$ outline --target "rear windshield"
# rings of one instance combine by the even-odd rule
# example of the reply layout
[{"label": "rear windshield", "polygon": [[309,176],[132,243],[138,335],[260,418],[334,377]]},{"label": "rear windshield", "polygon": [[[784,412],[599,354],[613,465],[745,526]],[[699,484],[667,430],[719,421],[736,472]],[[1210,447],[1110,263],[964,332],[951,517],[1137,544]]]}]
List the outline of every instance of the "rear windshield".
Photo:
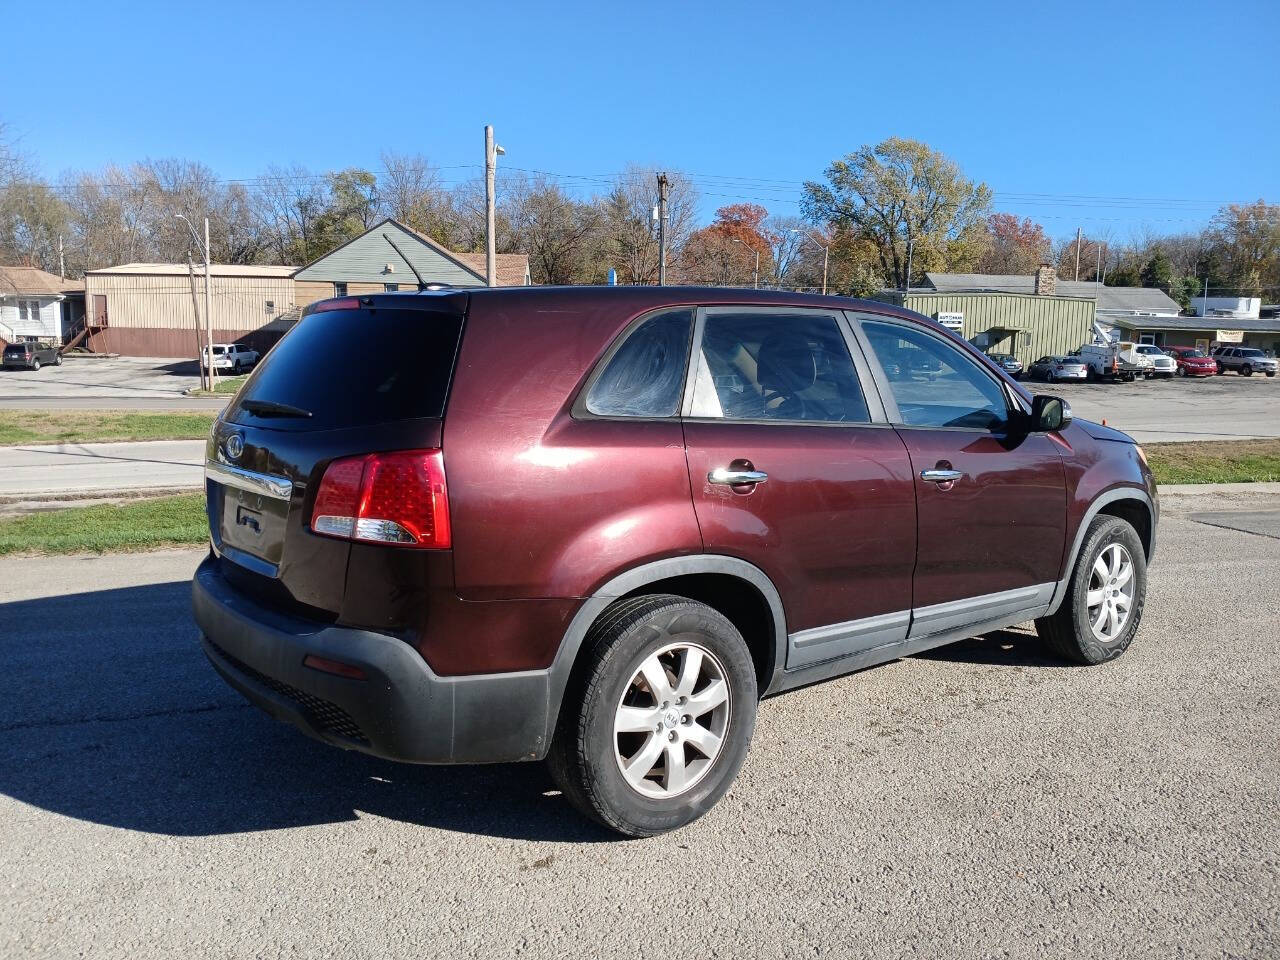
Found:
[{"label": "rear windshield", "polygon": [[[410,309],[358,309],[313,313],[303,318],[262,361],[230,406],[227,419],[287,430],[331,429],[418,418],[442,417],[464,319],[459,314]],[[244,409],[244,402],[252,400],[283,404],[312,413],[310,418],[267,416]]]}]

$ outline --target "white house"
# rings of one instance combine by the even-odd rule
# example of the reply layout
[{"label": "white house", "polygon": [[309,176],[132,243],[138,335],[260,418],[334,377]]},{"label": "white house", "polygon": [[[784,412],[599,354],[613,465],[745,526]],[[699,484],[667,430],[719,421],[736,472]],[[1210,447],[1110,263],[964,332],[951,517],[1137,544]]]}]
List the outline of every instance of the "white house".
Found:
[{"label": "white house", "polygon": [[8,342],[26,339],[50,339],[60,344],[66,332],[84,315],[84,281],[65,280],[37,268],[0,266],[0,338]]},{"label": "white house", "polygon": [[1192,313],[1196,316],[1251,320],[1260,319],[1261,299],[1246,297],[1195,297],[1190,300]]}]

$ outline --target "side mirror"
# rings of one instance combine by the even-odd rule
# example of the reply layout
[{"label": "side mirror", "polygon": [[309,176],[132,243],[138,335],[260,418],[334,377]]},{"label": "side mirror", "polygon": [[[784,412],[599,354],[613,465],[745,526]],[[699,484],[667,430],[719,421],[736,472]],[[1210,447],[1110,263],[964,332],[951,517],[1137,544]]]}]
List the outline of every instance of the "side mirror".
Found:
[{"label": "side mirror", "polygon": [[1071,409],[1067,401],[1061,398],[1047,395],[1037,395],[1033,397],[1031,418],[1032,430],[1046,432],[1061,430],[1070,424],[1072,419]]}]

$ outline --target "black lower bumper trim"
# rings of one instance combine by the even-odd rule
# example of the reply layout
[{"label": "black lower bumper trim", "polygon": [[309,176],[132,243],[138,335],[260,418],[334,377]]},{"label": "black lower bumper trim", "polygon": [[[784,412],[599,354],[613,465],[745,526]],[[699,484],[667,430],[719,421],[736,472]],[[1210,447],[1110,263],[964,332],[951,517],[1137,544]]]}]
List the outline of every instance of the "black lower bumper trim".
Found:
[{"label": "black lower bumper trim", "polygon": [[[229,584],[211,557],[199,566],[193,582],[193,607],[206,655],[220,674],[252,703],[324,741],[395,760],[424,763],[480,763],[540,759],[549,747],[549,672],[543,671],[445,677],[436,675],[414,647],[396,637],[302,619],[264,607]],[[303,665],[307,654],[360,667],[366,679],[335,676]]]}]

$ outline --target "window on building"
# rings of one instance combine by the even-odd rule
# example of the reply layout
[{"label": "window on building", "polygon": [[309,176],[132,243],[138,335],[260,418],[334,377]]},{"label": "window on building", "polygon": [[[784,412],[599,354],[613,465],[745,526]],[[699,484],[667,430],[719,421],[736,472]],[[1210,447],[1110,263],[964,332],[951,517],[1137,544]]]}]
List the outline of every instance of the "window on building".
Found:
[{"label": "window on building", "polygon": [[385,292],[398,292],[401,286],[397,283],[385,283],[384,288]]},{"label": "window on building", "polygon": [[39,320],[40,305],[38,300],[18,300],[19,319],[25,321],[35,321]]},{"label": "window on building", "polygon": [[334,288],[334,297],[343,297],[347,296],[347,283],[343,282],[336,282],[333,284]]},{"label": "window on building", "polygon": [[271,314],[275,312],[275,306],[274,301],[270,300],[266,300],[264,303],[264,312],[267,314]]}]

